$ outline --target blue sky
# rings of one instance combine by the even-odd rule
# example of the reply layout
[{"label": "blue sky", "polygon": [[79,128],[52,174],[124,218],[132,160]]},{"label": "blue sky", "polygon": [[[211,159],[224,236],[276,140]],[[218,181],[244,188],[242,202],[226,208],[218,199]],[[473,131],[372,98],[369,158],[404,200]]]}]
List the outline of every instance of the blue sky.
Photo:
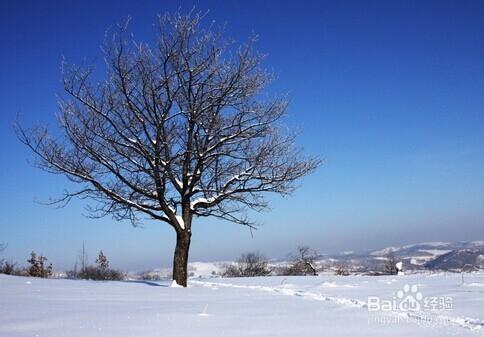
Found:
[{"label": "blue sky", "polygon": [[272,210],[254,217],[265,224],[252,237],[246,228],[213,220],[195,222],[191,260],[215,260],[232,259],[244,251],[257,250],[271,257],[284,257],[301,242],[325,252],[369,249],[421,241],[484,240],[484,3],[480,1],[198,1],[193,2],[145,1],[3,1],[0,5],[0,62],[2,69],[0,80],[0,182],[0,240],[10,244],[4,255],[23,263],[32,249],[46,254],[58,269],[70,268],[84,240],[92,258],[102,248],[116,267],[137,270],[170,265],[174,239],[173,231],[162,223],[146,221],[143,228],[132,228],[129,223],[117,223],[111,219],[92,220],[82,216],[84,203],[79,200],[60,210],[35,203],[56,195],[69,186],[65,178],[44,173],[27,163],[33,156],[16,140],[11,127],[17,112],[27,126],[40,123],[55,126],[56,94],[61,93],[59,67],[62,54],[71,62],[99,63],[103,59],[99,46],[107,29],[130,15],[131,27],[137,39],[153,39],[156,14],[181,9],[211,10],[206,19],[227,24],[226,34],[241,42],[254,32],[260,36],[257,49],[268,54],[265,66],[275,71],[279,77],[270,90],[290,93],[291,102],[287,124],[302,129],[300,142],[307,152],[324,158],[325,164],[315,173],[301,182],[301,187],[292,198],[272,198]]}]

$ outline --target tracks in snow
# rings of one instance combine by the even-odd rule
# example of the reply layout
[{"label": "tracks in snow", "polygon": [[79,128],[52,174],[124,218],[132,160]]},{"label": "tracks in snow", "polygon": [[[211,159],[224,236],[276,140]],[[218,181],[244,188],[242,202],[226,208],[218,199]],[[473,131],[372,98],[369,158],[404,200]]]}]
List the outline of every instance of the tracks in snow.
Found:
[{"label": "tracks in snow", "polygon": [[[367,308],[367,303],[358,299],[329,296],[319,293],[311,292],[303,290],[291,289],[282,287],[239,285],[227,283],[223,283],[198,281],[194,280],[189,283],[196,284],[210,288],[235,288],[269,292],[279,294],[286,296],[296,296],[304,299],[335,303],[341,305],[359,308]],[[484,330],[484,321],[467,317],[457,317],[435,314],[429,314],[429,312],[392,312],[401,317],[412,319],[418,322],[424,322],[441,325],[451,325],[472,330]]]},{"label": "tracks in snow", "polygon": [[355,299],[340,298],[331,296],[327,296],[320,293],[313,293],[302,290],[297,290],[285,288],[272,287],[264,286],[252,286],[238,285],[226,283],[205,282],[199,281],[190,281],[190,283],[199,284],[206,287],[212,288],[216,287],[237,288],[256,290],[277,293],[282,295],[291,296],[296,296],[308,299],[320,301],[328,301],[335,302],[341,305],[348,305],[350,306],[366,308],[367,306],[366,302]]}]

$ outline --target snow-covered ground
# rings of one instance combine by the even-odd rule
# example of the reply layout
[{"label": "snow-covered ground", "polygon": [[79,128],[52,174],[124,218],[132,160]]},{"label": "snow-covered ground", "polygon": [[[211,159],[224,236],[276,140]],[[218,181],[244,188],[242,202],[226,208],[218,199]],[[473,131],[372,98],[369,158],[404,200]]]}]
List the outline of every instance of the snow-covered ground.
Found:
[{"label": "snow-covered ground", "polygon": [[[322,275],[317,277],[276,277],[225,279],[218,278],[192,279],[187,289],[169,286],[169,282],[140,281],[108,282],[26,278],[0,275],[0,336],[37,336],[41,337],[92,336],[353,336],[484,336],[484,272],[464,275],[464,284],[460,274],[419,274],[383,277]],[[383,301],[400,302],[399,293],[404,300],[411,296],[423,307],[418,311],[393,310],[369,312],[368,295]],[[423,308],[433,303],[435,308]],[[443,302],[431,302],[434,298]]]}]

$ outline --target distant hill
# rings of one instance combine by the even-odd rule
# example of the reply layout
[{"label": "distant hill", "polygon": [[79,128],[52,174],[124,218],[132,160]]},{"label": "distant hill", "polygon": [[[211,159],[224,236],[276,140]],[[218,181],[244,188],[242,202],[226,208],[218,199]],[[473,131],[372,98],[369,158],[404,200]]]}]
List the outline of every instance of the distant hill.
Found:
[{"label": "distant hill", "polygon": [[484,241],[471,241],[469,242],[426,242],[400,246],[387,247],[379,250],[363,252],[362,253],[346,252],[340,254],[324,255],[320,258],[320,263],[323,268],[335,268],[342,265],[351,270],[360,272],[375,271],[381,271],[388,255],[393,254],[398,261],[402,261],[404,270],[455,270],[470,269],[472,270],[484,268]]},{"label": "distant hill", "polygon": [[425,267],[429,269],[436,270],[469,270],[484,269],[484,249],[480,248],[472,248],[470,249],[457,249],[450,252],[442,255],[426,263]]}]

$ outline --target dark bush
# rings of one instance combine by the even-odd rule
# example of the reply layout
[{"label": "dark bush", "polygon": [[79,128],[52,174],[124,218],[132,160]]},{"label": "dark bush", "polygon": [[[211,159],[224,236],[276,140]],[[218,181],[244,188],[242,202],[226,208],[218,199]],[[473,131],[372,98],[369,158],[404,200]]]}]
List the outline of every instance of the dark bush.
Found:
[{"label": "dark bush", "polygon": [[78,272],[76,266],[73,270],[65,272],[68,278],[77,279],[102,280],[122,280],[125,278],[123,273],[121,271],[109,268],[109,262],[106,256],[105,256],[101,250],[98,257],[96,260],[97,265],[84,265]]},{"label": "dark bush", "polygon": [[268,262],[266,258],[258,252],[252,252],[250,253],[244,254],[237,260],[235,264],[226,265],[222,276],[227,277],[246,277],[265,276],[269,275],[271,271],[268,267]]},{"label": "dark bush", "polygon": [[165,280],[169,278],[168,277],[161,274],[162,273],[151,271],[145,271],[137,274],[137,276],[140,280],[155,281]]},{"label": "dark bush", "polygon": [[123,280],[124,276],[122,272],[113,269],[107,268],[105,269],[98,266],[94,266],[90,265],[92,266],[87,266],[81,270],[78,274],[77,278],[83,279],[98,280]]},{"label": "dark bush", "polygon": [[398,274],[398,270],[396,266],[397,262],[395,255],[393,251],[390,251],[387,255],[385,260],[384,267],[384,273],[391,275],[395,275]]},{"label": "dark bush", "polygon": [[27,269],[29,276],[44,278],[49,278],[52,274],[52,265],[50,264],[47,265],[47,258],[41,255],[37,256],[35,252],[32,251],[31,256],[31,258],[27,261],[30,265],[31,266]]},{"label": "dark bush", "polygon": [[335,275],[342,276],[346,276],[350,275],[348,268],[343,264],[341,264],[337,266],[335,271]]},{"label": "dark bush", "polygon": [[15,263],[11,261],[5,261],[1,262],[0,260],[0,273],[6,274],[8,275],[12,275],[16,274],[16,263]]},{"label": "dark bush", "polygon": [[317,276],[317,269],[315,261],[319,258],[317,253],[306,246],[299,246],[296,253],[292,254],[292,264],[284,268],[279,271],[279,275],[289,276],[306,275],[310,275]]}]

